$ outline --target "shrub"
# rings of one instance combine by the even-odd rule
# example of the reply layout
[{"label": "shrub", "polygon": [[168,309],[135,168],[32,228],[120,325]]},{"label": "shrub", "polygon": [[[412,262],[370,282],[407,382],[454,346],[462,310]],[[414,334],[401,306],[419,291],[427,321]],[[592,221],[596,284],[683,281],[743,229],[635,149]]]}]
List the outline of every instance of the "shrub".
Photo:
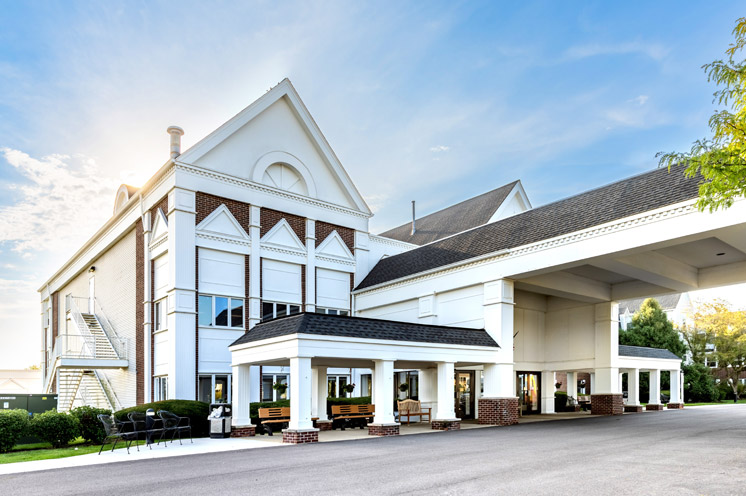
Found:
[{"label": "shrub", "polygon": [[703,364],[682,365],[684,373],[684,398],[686,402],[706,402],[717,401],[719,398],[719,393],[713,377],[708,367]]},{"label": "shrub", "polygon": [[566,392],[562,391],[557,391],[554,393],[555,399],[555,412],[559,413],[565,411],[567,406],[567,398],[568,396]]},{"label": "shrub", "polygon": [[28,411],[20,409],[12,410],[0,410],[0,453],[8,452],[26,432],[28,428]]},{"label": "shrub", "polygon": [[80,425],[80,433],[83,438],[92,443],[99,444],[104,441],[106,434],[103,425],[97,416],[100,414],[111,415],[111,410],[96,408],[88,406],[82,406],[71,410],[69,413],[77,419]]},{"label": "shrub", "polygon": [[165,410],[173,413],[178,416],[189,417],[192,429],[192,433],[194,437],[205,437],[209,435],[209,422],[207,418],[209,414],[209,405],[203,402],[190,400],[164,400],[128,408],[115,412],[115,417],[119,420],[128,421],[127,414],[131,412],[140,412],[145,413],[148,409],[152,408],[156,413],[160,410]]},{"label": "shrub", "polygon": [[43,441],[48,442],[55,448],[63,447],[80,435],[80,424],[75,416],[50,410],[41,414],[37,414],[32,417],[30,424],[31,433]]}]

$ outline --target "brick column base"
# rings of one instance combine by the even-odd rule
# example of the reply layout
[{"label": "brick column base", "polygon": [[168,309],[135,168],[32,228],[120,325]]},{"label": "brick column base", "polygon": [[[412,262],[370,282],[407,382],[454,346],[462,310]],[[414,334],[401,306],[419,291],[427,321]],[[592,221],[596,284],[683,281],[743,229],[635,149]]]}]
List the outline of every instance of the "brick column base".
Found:
[{"label": "brick column base", "polygon": [[627,413],[639,413],[643,412],[643,407],[640,405],[625,405],[624,408],[624,412]]},{"label": "brick column base", "polygon": [[372,423],[368,425],[368,434],[375,436],[390,436],[399,435],[399,428],[400,424],[376,424]]},{"label": "brick column base", "polygon": [[256,426],[252,425],[245,426],[233,426],[231,429],[230,437],[234,438],[247,437],[254,437],[255,435]]},{"label": "brick column base", "polygon": [[431,421],[431,428],[434,430],[442,430],[446,431],[453,430],[460,430],[460,420],[436,420]]},{"label": "brick column base", "polygon": [[660,411],[664,410],[664,405],[662,404],[647,404],[646,406],[646,410],[649,411]]},{"label": "brick column base", "polygon": [[668,409],[683,409],[684,407],[684,403],[668,403],[667,406]]},{"label": "brick column base", "polygon": [[283,437],[283,443],[288,444],[295,444],[314,443],[318,442],[318,429],[298,430],[285,429],[282,431]]},{"label": "brick column base", "polygon": [[593,394],[591,397],[591,413],[594,415],[622,415],[624,411],[623,396],[622,394]]},{"label": "brick column base", "polygon": [[315,421],[315,427],[316,427],[321,431],[328,431],[332,430],[332,421],[326,420],[328,421],[319,420]]},{"label": "brick column base", "polygon": [[517,397],[508,397],[506,398],[479,398],[478,409],[479,414],[478,423],[484,425],[493,425],[504,426],[518,424],[519,401]]}]

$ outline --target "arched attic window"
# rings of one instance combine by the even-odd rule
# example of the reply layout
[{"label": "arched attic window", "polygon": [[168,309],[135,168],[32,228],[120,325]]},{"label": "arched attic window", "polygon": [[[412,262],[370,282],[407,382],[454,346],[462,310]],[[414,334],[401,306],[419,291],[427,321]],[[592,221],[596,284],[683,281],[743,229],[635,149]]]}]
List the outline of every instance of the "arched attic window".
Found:
[{"label": "arched attic window", "polygon": [[115,198],[115,202],[113,212],[115,216],[121,209],[129,200],[136,192],[138,188],[124,184],[122,184],[117,191]]},{"label": "arched attic window", "polygon": [[305,196],[308,196],[308,189],[302,177],[294,167],[283,163],[276,163],[271,165],[265,170],[262,181],[266,185],[279,189]]}]

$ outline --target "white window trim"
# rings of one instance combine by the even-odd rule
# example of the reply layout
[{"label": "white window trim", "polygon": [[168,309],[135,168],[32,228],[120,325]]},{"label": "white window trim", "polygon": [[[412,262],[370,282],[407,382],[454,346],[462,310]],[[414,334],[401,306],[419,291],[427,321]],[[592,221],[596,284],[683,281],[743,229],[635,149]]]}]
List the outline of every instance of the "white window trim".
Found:
[{"label": "white window trim", "polygon": [[211,399],[210,403],[215,404],[216,402],[215,398],[215,394],[216,376],[227,376],[227,399],[226,403],[232,403],[232,374],[228,373],[218,373],[216,374],[199,374],[199,379],[210,377],[211,379]]},{"label": "white window trim", "polygon": [[[278,319],[277,312],[278,305],[286,305],[286,312],[283,317],[290,315],[295,315],[303,312],[303,305],[294,303],[288,303],[284,302],[261,300],[261,313],[260,315],[263,322],[264,320],[264,304],[273,304],[273,314],[272,318],[267,320]],[[299,311],[295,313],[291,314],[290,309],[291,306],[298,307]]]},{"label": "white window trim", "polygon": [[[332,310],[336,312],[336,313],[332,315],[338,315],[347,316],[351,315],[349,309],[336,308],[326,307],[318,307],[317,305],[316,309],[316,313],[325,314],[330,314],[330,310]],[[345,312],[345,314],[343,315],[339,312]]]},{"label": "white window trim", "polygon": [[[264,373],[261,378],[262,384],[265,376],[272,376],[272,386],[277,382],[277,377],[280,376],[285,377],[286,383],[288,386],[286,390],[286,396],[285,400],[291,400],[290,391],[290,373],[280,373],[272,374]],[[282,398],[278,398],[278,391],[271,387],[272,393],[272,400],[265,400],[262,398],[260,398],[261,402],[270,401],[274,402],[283,400]]]},{"label": "white window trim", "polygon": [[[198,327],[205,328],[221,329],[240,330],[245,330],[246,310],[246,299],[242,297],[210,294],[198,293],[198,302],[200,297],[207,297],[211,298],[211,324],[207,325],[199,324],[199,308],[197,314]],[[241,325],[240,327],[215,325],[216,314],[215,309],[215,302],[216,298],[226,298],[228,301],[228,321],[230,322],[232,318],[231,316],[232,312],[232,300],[241,300],[242,304],[242,312]]]}]

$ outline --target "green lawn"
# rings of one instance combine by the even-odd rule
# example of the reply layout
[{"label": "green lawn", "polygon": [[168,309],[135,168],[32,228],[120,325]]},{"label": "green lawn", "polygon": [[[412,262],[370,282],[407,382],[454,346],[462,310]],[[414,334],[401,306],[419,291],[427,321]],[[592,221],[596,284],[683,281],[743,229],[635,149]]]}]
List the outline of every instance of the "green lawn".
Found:
[{"label": "green lawn", "polygon": [[[731,400],[722,400],[724,401],[716,402],[712,402],[690,403],[685,403],[685,406],[693,406],[714,405],[733,404],[735,403]],[[746,403],[746,399],[741,399],[737,402],[740,404]]]},{"label": "green lawn", "polygon": [[[0,464],[50,459],[63,458],[98,452],[100,445],[86,445],[82,438],[79,438],[74,441],[66,448],[52,449],[50,443],[40,443],[21,445],[16,445],[10,453],[0,454]],[[125,448],[125,443],[119,442],[116,449]],[[110,451],[114,443],[110,443],[105,446],[104,450],[109,449]],[[145,441],[137,441],[141,446]],[[132,449],[135,449],[133,442]]]}]

